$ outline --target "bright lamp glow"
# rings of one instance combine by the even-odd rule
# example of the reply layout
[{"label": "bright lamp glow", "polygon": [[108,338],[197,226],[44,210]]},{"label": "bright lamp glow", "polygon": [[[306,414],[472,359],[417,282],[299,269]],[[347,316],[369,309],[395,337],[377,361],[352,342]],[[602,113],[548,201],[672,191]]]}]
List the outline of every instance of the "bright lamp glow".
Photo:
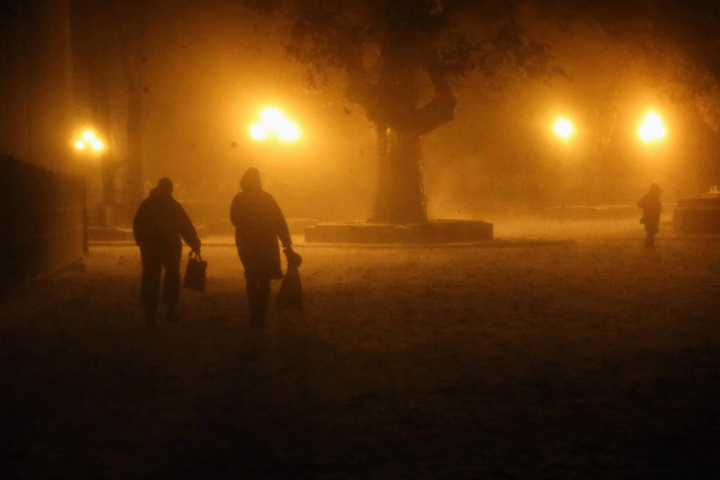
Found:
[{"label": "bright lamp glow", "polygon": [[299,136],[299,131],[296,125],[289,121],[286,121],[279,124],[276,129],[277,134],[279,138],[285,141],[291,141],[296,140]]},{"label": "bright lamp glow", "polygon": [[85,150],[90,149],[95,152],[99,152],[105,149],[105,144],[95,135],[94,131],[88,129],[81,132],[81,139],[76,140],[74,143],[75,148],[78,150]]},{"label": "bright lamp glow", "polygon": [[278,125],[284,121],[284,117],[282,113],[278,109],[272,108],[267,108],[262,111],[260,115],[263,122],[267,126],[272,128]]},{"label": "bright lamp glow", "polygon": [[265,140],[268,136],[272,135],[281,140],[287,142],[296,140],[300,137],[300,132],[297,126],[283,115],[277,108],[266,108],[260,112],[261,122],[251,125],[250,130],[251,135],[256,141]]},{"label": "bright lamp glow", "polygon": [[265,139],[268,135],[268,131],[264,124],[253,124],[250,128],[250,132],[252,137],[256,140],[261,140]]},{"label": "bright lamp glow", "polygon": [[560,119],[555,122],[554,127],[555,133],[559,136],[563,138],[569,138],[573,132],[573,128],[571,123],[566,119]]},{"label": "bright lamp glow", "polygon": [[667,133],[660,117],[655,112],[649,112],[646,116],[639,128],[638,133],[641,139],[646,142],[663,139]]}]

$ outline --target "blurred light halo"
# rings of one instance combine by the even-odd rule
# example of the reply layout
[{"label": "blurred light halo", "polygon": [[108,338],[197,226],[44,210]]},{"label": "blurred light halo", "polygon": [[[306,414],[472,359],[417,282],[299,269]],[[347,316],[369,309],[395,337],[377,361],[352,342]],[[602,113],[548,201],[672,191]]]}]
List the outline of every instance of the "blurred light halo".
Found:
[{"label": "blurred light halo", "polygon": [[654,112],[649,112],[645,117],[638,130],[638,134],[643,141],[648,142],[655,140],[662,140],[666,135],[666,129],[659,115]]},{"label": "blurred light halo", "polygon": [[276,127],[276,131],[279,138],[285,141],[292,141],[296,140],[299,136],[299,131],[296,125],[289,121],[284,121]]},{"label": "blurred light halo", "polygon": [[252,137],[256,140],[264,140],[268,135],[268,129],[262,124],[252,124],[250,128],[250,133]]},{"label": "blurred light halo", "polygon": [[572,135],[573,131],[573,127],[570,121],[564,118],[560,118],[555,122],[554,126],[554,130],[556,134],[562,138],[567,139]]},{"label": "blurred light halo", "polygon": [[104,142],[98,138],[94,131],[91,129],[86,128],[80,132],[80,138],[74,141],[74,146],[77,150],[82,151],[90,150],[96,153],[100,152],[106,148],[106,146]]},{"label": "blurred light halo", "polygon": [[285,117],[279,109],[273,107],[269,107],[261,110],[260,114],[261,122],[250,125],[250,133],[253,138],[258,141],[264,140],[271,135],[282,141],[287,142],[295,141],[300,137],[300,133],[299,129],[295,123]]},{"label": "blurred light halo", "polygon": [[274,108],[266,108],[260,112],[260,116],[262,120],[263,124],[271,128],[275,128],[285,120],[284,116],[278,109]]}]

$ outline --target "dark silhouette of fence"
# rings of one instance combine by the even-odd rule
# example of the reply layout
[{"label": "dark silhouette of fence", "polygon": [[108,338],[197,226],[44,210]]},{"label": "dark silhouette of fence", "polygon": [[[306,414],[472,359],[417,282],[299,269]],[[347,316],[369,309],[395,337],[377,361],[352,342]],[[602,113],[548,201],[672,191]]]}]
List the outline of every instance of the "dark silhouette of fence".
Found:
[{"label": "dark silhouette of fence", "polygon": [[58,270],[79,260],[87,250],[86,190],[84,178],[57,173],[4,156],[0,156],[0,295],[27,279]]}]

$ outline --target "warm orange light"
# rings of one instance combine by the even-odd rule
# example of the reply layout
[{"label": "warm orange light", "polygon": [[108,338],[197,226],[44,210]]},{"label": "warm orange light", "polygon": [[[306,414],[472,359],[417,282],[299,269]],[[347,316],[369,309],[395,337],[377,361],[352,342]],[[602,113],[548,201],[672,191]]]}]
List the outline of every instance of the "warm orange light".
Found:
[{"label": "warm orange light", "polygon": [[649,112],[646,116],[639,128],[638,133],[640,137],[643,141],[648,142],[655,140],[662,140],[666,134],[666,130],[660,117],[655,112]]},{"label": "warm orange light", "polygon": [[260,114],[261,122],[251,125],[250,129],[250,133],[253,138],[258,141],[263,140],[272,135],[281,140],[287,142],[293,141],[298,139],[300,135],[299,129],[293,122],[288,119],[276,108],[265,108]]},{"label": "warm orange light", "polygon": [[250,128],[250,132],[252,137],[256,140],[264,140],[268,136],[268,132],[266,127],[262,124],[253,124]]},{"label": "warm orange light", "polygon": [[276,129],[277,134],[280,139],[286,141],[293,141],[299,138],[299,131],[296,125],[289,121],[284,121],[277,126]]},{"label": "warm orange light", "polygon": [[573,132],[573,127],[571,123],[566,119],[563,118],[556,121],[554,125],[554,130],[557,135],[565,139],[569,138]]},{"label": "warm orange light", "polygon": [[95,152],[99,152],[105,149],[105,143],[99,139],[92,130],[84,130],[81,134],[81,139],[76,140],[74,143],[75,148],[79,150],[84,150],[89,149]]},{"label": "warm orange light", "polygon": [[266,108],[261,112],[260,116],[263,123],[269,127],[273,128],[284,120],[284,116],[278,109],[274,108]]}]

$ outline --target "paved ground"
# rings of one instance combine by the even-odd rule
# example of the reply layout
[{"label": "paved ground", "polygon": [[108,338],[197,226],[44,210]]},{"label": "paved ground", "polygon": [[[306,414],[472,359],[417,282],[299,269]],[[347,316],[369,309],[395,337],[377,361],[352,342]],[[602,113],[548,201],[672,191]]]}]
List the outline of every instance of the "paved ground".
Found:
[{"label": "paved ground", "polygon": [[[677,236],[664,230],[655,252],[644,252],[636,221],[631,224],[548,225],[495,227],[509,239],[495,248],[357,248],[299,245],[307,304],[304,316],[271,311],[267,328],[252,331],[247,324],[242,273],[234,248],[224,242],[208,242],[204,254],[210,265],[207,293],[182,292],[182,322],[147,330],[137,309],[138,255],[135,246],[93,246],[82,266],[32,283],[0,306],[0,478],[36,479],[225,478],[271,479],[670,478],[717,478],[720,455],[720,330],[717,306],[720,292],[720,238]],[[575,241],[538,246],[536,239]]]}]

